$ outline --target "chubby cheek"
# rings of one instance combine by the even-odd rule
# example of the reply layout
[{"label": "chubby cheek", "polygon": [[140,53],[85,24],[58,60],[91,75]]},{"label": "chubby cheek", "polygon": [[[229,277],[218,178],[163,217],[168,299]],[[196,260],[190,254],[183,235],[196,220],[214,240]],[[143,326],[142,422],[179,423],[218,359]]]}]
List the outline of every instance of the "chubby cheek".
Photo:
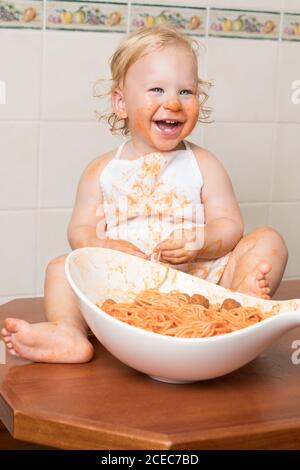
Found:
[{"label": "chubby cheek", "polygon": [[136,109],[134,124],[134,127],[138,129],[143,135],[149,135],[150,131],[150,128],[152,117],[154,114],[157,107],[157,103],[150,101],[143,106]]},{"label": "chubby cheek", "polygon": [[184,105],[184,109],[187,119],[185,131],[190,131],[193,129],[197,122],[199,115],[200,107],[198,98],[195,96],[193,96],[189,103],[188,103]]}]

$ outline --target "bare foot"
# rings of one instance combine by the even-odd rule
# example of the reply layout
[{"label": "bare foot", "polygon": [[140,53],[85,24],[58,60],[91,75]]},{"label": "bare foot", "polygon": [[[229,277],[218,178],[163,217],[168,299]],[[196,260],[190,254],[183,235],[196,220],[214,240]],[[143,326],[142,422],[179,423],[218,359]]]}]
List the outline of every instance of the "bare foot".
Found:
[{"label": "bare foot", "polygon": [[232,289],[246,294],[258,297],[269,300],[271,298],[270,295],[271,290],[270,288],[270,284],[266,276],[271,270],[272,268],[270,264],[266,262],[262,262],[264,263],[259,264],[254,271],[249,273],[240,281],[240,279],[237,283],[233,283]]},{"label": "bare foot", "polygon": [[12,318],[7,318],[4,322],[4,326],[1,331],[2,336],[10,354],[22,357],[29,360],[37,362],[66,363],[80,363],[89,361],[93,355],[93,347],[81,330],[72,325],[65,323],[58,324],[47,322],[31,324],[23,320]]}]

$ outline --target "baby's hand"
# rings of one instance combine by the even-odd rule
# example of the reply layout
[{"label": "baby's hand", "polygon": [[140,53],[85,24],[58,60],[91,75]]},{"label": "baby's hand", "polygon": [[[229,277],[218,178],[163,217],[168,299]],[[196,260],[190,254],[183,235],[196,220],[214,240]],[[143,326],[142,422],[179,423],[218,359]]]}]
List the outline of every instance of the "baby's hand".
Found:
[{"label": "baby's hand", "polygon": [[146,259],[147,257],[140,249],[133,244],[125,240],[110,239],[106,239],[105,247],[123,252]]},{"label": "baby's hand", "polygon": [[168,239],[158,244],[154,249],[154,253],[159,254],[160,251],[160,260],[175,265],[190,262],[196,258],[204,244],[204,233],[203,229],[199,230],[178,229],[178,230],[173,231]]}]

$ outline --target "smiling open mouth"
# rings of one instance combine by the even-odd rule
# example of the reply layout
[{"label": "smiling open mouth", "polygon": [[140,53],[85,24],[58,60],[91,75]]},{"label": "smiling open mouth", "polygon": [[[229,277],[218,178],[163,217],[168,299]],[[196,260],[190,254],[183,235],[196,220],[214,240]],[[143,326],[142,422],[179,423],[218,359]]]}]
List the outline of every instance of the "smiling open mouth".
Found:
[{"label": "smiling open mouth", "polygon": [[154,121],[156,125],[160,130],[161,131],[167,134],[172,134],[179,130],[182,127],[183,123],[179,121],[173,120],[156,120],[158,121]]}]

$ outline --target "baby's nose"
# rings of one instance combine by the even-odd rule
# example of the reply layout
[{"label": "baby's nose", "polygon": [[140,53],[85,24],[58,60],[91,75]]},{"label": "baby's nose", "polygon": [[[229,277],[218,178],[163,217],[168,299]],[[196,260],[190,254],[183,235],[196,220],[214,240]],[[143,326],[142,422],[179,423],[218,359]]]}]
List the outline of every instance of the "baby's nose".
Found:
[{"label": "baby's nose", "polygon": [[164,109],[168,109],[172,111],[177,111],[181,110],[182,106],[180,101],[177,97],[176,99],[167,100],[163,105]]}]

